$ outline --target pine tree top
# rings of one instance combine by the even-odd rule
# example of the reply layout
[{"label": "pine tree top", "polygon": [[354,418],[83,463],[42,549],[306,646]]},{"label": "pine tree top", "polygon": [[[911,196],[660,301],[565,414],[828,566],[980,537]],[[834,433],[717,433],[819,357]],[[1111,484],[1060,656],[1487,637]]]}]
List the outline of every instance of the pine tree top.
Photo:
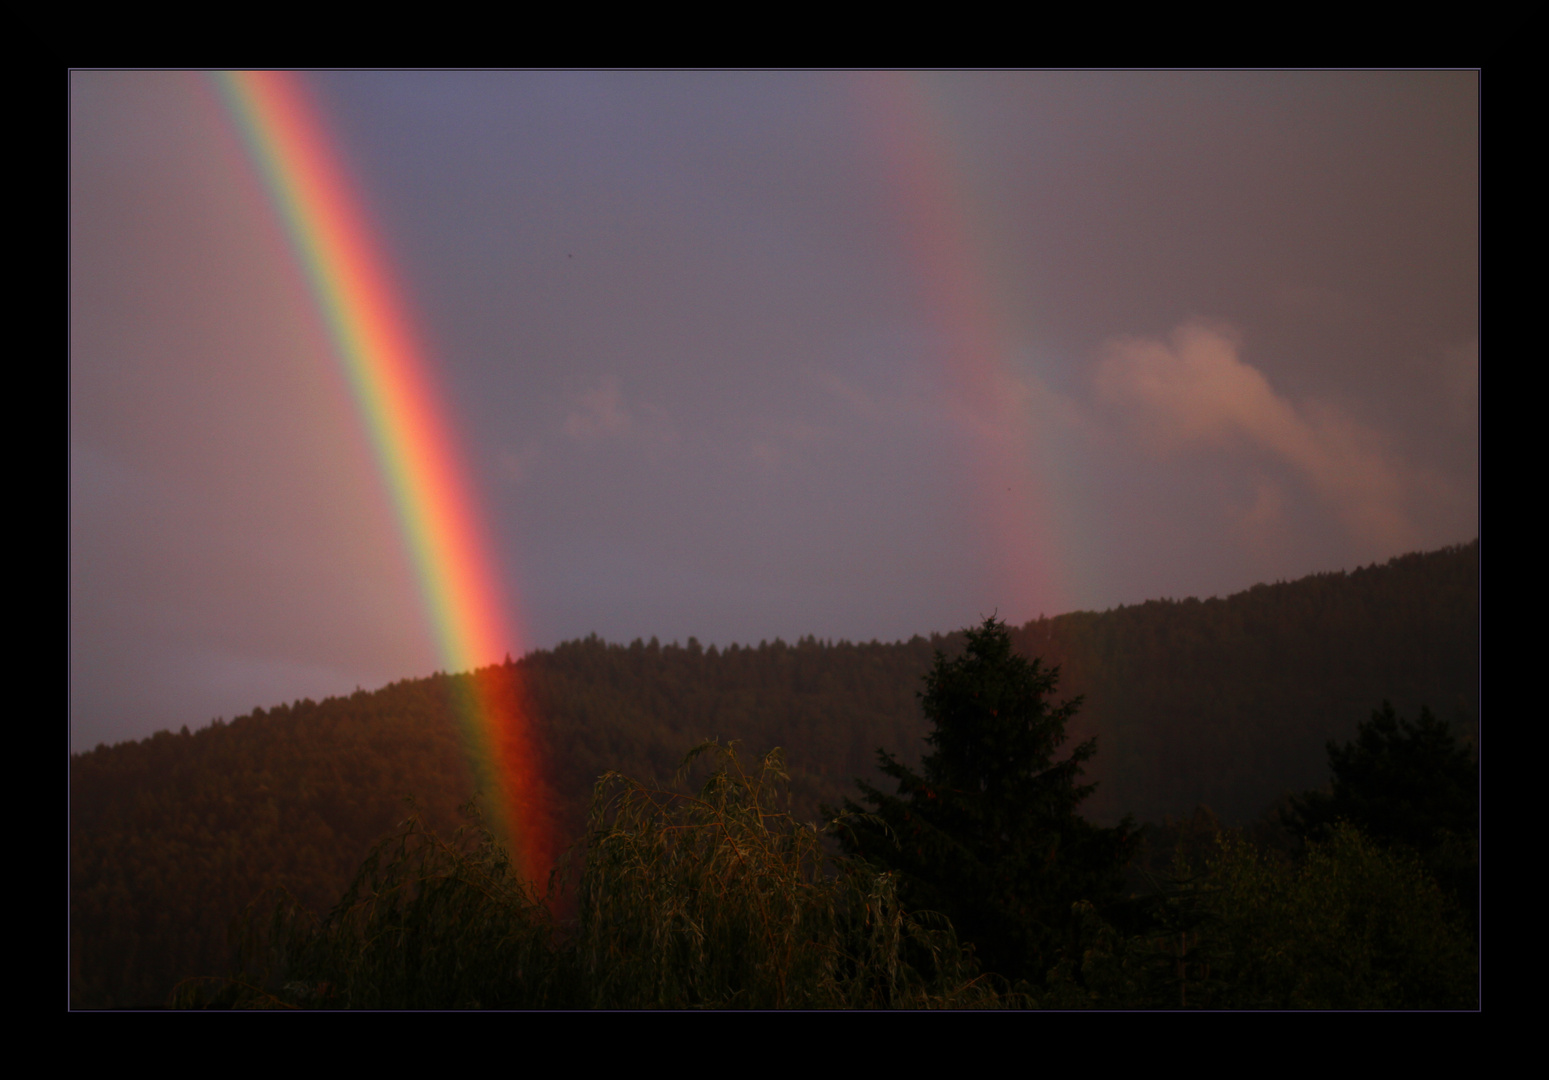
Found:
[{"label": "pine tree top", "polygon": [[933,728],[926,741],[934,748],[921,762],[927,781],[958,791],[974,791],[997,797],[1011,796],[1051,768],[1054,752],[1066,740],[1065,727],[1082,702],[1079,697],[1052,707],[1049,700],[1058,683],[1059,667],[1044,668],[1039,659],[1028,660],[1013,651],[1009,627],[992,616],[966,632],[968,646],[962,656],[949,660],[939,650],[920,696],[925,715]]}]

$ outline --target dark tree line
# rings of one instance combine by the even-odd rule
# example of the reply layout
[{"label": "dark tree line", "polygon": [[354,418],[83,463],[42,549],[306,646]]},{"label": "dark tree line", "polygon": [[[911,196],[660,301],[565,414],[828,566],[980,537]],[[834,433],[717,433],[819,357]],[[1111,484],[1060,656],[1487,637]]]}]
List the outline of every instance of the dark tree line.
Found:
[{"label": "dark tree line", "polygon": [[[1009,629],[1013,656],[1041,658],[1034,681],[1061,667],[1060,696],[1085,696],[1080,710],[1063,718],[1076,748],[1096,736],[1102,753],[1077,762],[1097,791],[1075,801],[1081,818],[1114,827],[1126,808],[1152,823],[1208,803],[1228,826],[1246,823],[1285,793],[1314,789],[1325,781],[1324,742],[1350,740],[1374,703],[1388,698],[1404,716],[1429,703],[1471,745],[1478,698],[1478,543],[1356,571],[1260,588],[1224,600],[1152,603],[1101,614],[1079,613]],[[462,676],[437,675],[328,701],[294,703],[203,728],[74,754],[71,761],[71,1000],[82,1006],[155,1004],[187,973],[222,969],[231,917],[264,889],[283,885],[308,906],[322,907],[339,895],[370,845],[405,818],[404,796],[414,796],[424,826],[438,833],[456,828],[458,807],[474,793],[453,708]],[[968,656],[969,637],[959,633],[893,644],[802,641],[720,649],[644,642],[614,646],[591,637],[479,673],[479,678],[520,681],[541,718],[539,739],[557,795],[560,827],[579,839],[596,777],[611,769],[653,784],[670,780],[685,748],[710,737],[785,749],[792,817],[810,822],[854,795],[857,776],[891,798],[901,775],[877,768],[876,747],[889,748],[894,766],[925,779],[931,720],[916,697],[922,675]],[[1447,840],[1442,861],[1472,858]]]},{"label": "dark tree line", "polygon": [[1327,745],[1331,782],[1328,791],[1315,790],[1291,801],[1290,824],[1302,840],[1324,840],[1346,822],[1380,845],[1412,853],[1467,917],[1470,928],[1477,934],[1479,851],[1478,844],[1479,776],[1478,761],[1466,746],[1460,745],[1449,726],[1422,707],[1417,722],[1397,715],[1392,705],[1386,701],[1360,728],[1356,740],[1341,746],[1331,741]]},{"label": "dark tree line", "polygon": [[1428,707],[1467,743],[1474,738],[1479,708],[1479,543],[1396,558],[1383,565],[1259,586],[1223,599],[1154,601],[1100,613],[1079,612],[1030,623],[1013,633],[1016,650],[1062,669],[1062,690],[1085,701],[1070,730],[1074,739],[1098,735],[1105,750],[1089,771],[1099,787],[1085,807],[1092,818],[1114,824],[1126,813],[1150,822],[1206,804],[1227,822],[1247,823],[1277,796],[1320,786],[1327,778],[1323,746],[1329,739],[1349,740],[1375,704],[1387,700],[1409,717]]},{"label": "dark tree line", "polygon": [[[1204,849],[1175,848],[1172,871],[1146,892],[1124,892],[1124,874],[1139,838],[1128,822],[1106,830],[1080,818],[1082,766],[1097,753],[1091,739],[1055,759],[1077,701],[1051,705],[1058,674],[1012,653],[1007,628],[991,619],[967,632],[968,649],[953,661],[939,653],[920,694],[932,748],[917,771],[878,751],[897,795],[859,781],[866,806],[851,801],[821,827],[795,819],[780,804],[788,776],[778,749],[755,764],[713,741],[692,750],[667,788],[607,773],[594,793],[572,916],[557,922],[553,881],[547,902],[514,874],[500,846],[480,830],[444,841],[412,820],[370,854],[343,898],[320,920],[286,894],[251,909],[240,962],[230,977],[184,980],[172,998],[183,1007],[462,1008],[494,1007],[713,1008],[1475,1008],[1478,956],[1463,911],[1413,847],[1478,838],[1471,755],[1434,719],[1411,724],[1385,706],[1361,727],[1356,743],[1328,746],[1335,793],[1293,800],[1291,822],[1303,846],[1289,859],[1197,814]],[[696,789],[684,783],[706,757],[712,771]],[[824,834],[837,835],[845,855],[825,849]]]}]

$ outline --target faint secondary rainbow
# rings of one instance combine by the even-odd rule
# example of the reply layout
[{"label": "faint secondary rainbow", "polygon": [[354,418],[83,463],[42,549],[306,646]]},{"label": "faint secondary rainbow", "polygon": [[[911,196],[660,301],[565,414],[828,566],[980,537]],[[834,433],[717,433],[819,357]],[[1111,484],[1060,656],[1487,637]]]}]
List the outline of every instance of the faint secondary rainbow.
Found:
[{"label": "faint secondary rainbow", "polygon": [[318,112],[297,75],[283,72],[235,72],[216,75],[219,89],[264,180],[331,335],[393,501],[446,670],[469,673],[460,707],[465,739],[486,796],[495,801],[498,820],[520,869],[530,880],[541,881],[553,861],[553,832],[526,708],[513,670],[476,671],[501,660],[517,641],[503,609],[500,582],[487,548],[478,510],[421,343],[382,252]]},{"label": "faint secondary rainbow", "polygon": [[909,247],[909,259],[925,308],[941,337],[954,417],[970,441],[976,460],[973,481],[993,564],[993,590],[1001,617],[1016,621],[1070,609],[1075,595],[1072,569],[1059,533],[1068,520],[1056,507],[1047,433],[1039,428],[1049,406],[1040,383],[1018,371],[1013,363],[1016,335],[1004,299],[997,295],[989,241],[977,229],[970,188],[935,101],[929,73],[881,72],[857,76],[857,90],[886,163],[897,213]]}]

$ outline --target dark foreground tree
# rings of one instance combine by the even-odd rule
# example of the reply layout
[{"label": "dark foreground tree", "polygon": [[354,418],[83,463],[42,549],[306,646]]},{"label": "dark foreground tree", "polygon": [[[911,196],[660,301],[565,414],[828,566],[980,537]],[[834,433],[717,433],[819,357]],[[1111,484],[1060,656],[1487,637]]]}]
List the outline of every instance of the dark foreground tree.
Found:
[{"label": "dark foreground tree", "polygon": [[1327,744],[1332,792],[1312,792],[1293,800],[1292,825],[1307,840],[1328,837],[1336,822],[1345,820],[1382,845],[1404,847],[1419,855],[1428,871],[1474,923],[1477,917],[1478,827],[1478,766],[1467,746],[1460,745],[1448,725],[1422,707],[1417,723],[1399,716],[1387,701],[1358,729],[1357,740],[1342,747],[1331,741]]},{"label": "dark foreground tree", "polygon": [[1083,764],[1095,754],[1095,738],[1084,742],[1062,761],[1053,760],[1081,699],[1050,705],[1059,673],[1013,653],[1008,627],[992,617],[967,633],[967,650],[953,661],[938,652],[920,699],[932,731],[920,774],[879,749],[880,768],[899,783],[896,796],[858,780],[866,806],[845,799],[841,838],[847,852],[900,875],[900,898],[910,910],[934,910],[948,917],[963,940],[973,943],[985,968],[1011,979],[1042,983],[1071,927],[1073,904],[1086,899],[1101,908],[1121,895],[1123,868],[1134,846],[1135,832],[1128,820],[1115,829],[1098,828],[1077,815],[1078,806],[1095,787],[1079,783]]}]

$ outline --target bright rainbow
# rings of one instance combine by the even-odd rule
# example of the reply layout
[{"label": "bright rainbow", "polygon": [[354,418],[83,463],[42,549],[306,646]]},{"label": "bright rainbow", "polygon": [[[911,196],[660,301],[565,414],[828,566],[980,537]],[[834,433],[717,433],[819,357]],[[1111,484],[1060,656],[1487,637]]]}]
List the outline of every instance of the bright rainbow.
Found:
[{"label": "bright rainbow", "polygon": [[264,179],[328,327],[393,500],[446,669],[471,675],[458,681],[464,734],[483,792],[496,803],[498,824],[511,846],[517,866],[530,881],[542,882],[554,860],[553,830],[546,824],[552,803],[544,793],[526,707],[512,669],[476,670],[500,662],[517,640],[501,606],[502,591],[457,446],[426,362],[427,355],[321,120],[297,75],[281,72],[235,72],[216,76],[219,88]]}]

